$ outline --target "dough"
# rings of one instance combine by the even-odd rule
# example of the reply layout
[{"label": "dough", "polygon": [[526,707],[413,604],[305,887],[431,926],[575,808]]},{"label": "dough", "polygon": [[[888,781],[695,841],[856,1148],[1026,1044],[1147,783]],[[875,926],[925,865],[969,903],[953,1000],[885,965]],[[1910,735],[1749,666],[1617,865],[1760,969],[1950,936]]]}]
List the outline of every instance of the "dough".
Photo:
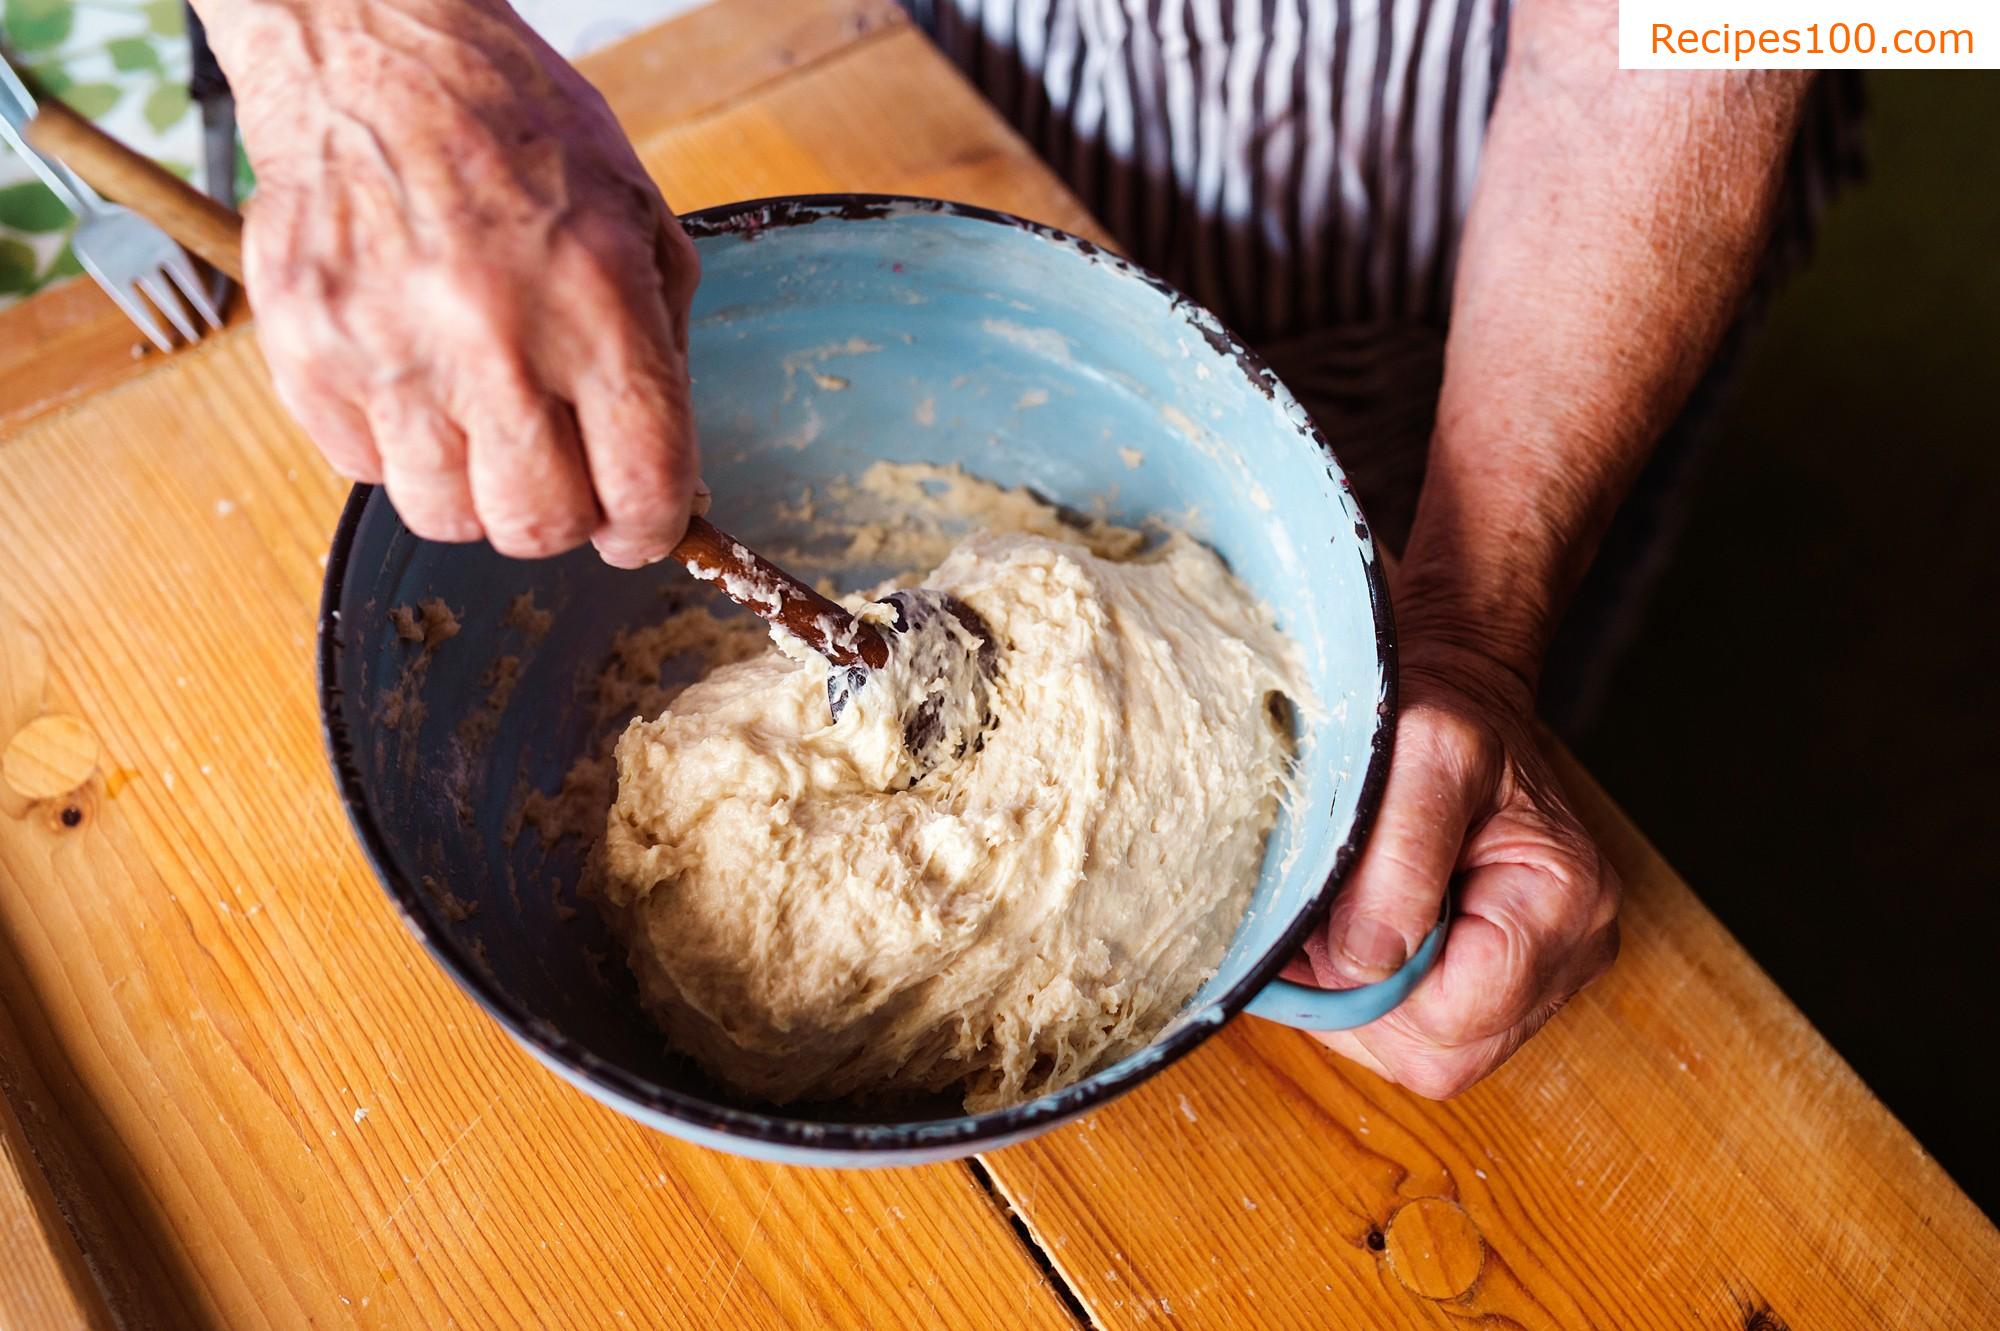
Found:
[{"label": "dough", "polygon": [[656,720],[634,720],[617,745],[617,794],[607,822],[598,890],[628,946],[643,998],[674,1044],[737,1093],[771,1102],[961,1089],[968,1110],[984,1111],[1052,1091],[1149,1042],[1216,967],[1245,910],[1286,783],[1293,746],[1281,696],[1310,711],[1294,648],[1213,553],[1183,536],[1132,562],[1111,561],[1062,536],[982,533],[965,540],[921,585],[957,595],[991,626],[999,647],[990,725],[979,746],[914,780],[901,746],[901,713],[926,672],[892,669],[870,680],[836,723],[829,722],[825,663],[793,642],[720,668],[682,692]]}]

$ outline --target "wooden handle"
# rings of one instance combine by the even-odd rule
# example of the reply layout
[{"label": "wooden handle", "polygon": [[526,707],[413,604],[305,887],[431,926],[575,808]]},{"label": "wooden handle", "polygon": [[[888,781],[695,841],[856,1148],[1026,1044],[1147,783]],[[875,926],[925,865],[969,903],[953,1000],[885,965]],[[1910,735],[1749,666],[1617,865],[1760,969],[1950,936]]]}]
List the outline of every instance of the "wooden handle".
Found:
[{"label": "wooden handle", "polygon": [[106,198],[129,207],[159,226],[178,242],[238,282],[242,281],[241,215],[205,195],[143,155],[116,140],[54,98],[44,98],[34,119],[23,129],[24,137],[38,150],[62,162]]},{"label": "wooden handle", "polygon": [[822,656],[837,665],[882,668],[888,661],[888,645],[878,629],[853,617],[845,609],[760,556],[700,516],[691,519],[686,535],[670,554],[696,577],[711,584],[766,621],[781,624]]}]

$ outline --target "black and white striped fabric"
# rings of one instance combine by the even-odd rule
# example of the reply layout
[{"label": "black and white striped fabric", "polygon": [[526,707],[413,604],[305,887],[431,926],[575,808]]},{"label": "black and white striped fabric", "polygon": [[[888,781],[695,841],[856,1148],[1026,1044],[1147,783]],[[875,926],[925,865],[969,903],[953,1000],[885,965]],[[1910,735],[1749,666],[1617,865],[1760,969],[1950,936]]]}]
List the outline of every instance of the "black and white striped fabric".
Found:
[{"label": "black and white striped fabric", "polygon": [[[1253,342],[1266,343],[1333,327],[1421,324],[1441,329],[1448,313],[1454,258],[1503,64],[1510,0],[906,0],[915,15],[1135,257],[1185,289]],[[1804,239],[1813,214],[1853,155],[1837,105],[1842,89],[1824,89],[1794,167],[1795,198],[1778,232],[1788,243]]]},{"label": "black and white striped fabric", "polygon": [[1137,260],[1164,274],[1256,342],[1336,325],[1443,320],[1456,238],[1470,194],[1501,59],[1506,0],[933,0],[915,7],[947,54],[976,81]]}]

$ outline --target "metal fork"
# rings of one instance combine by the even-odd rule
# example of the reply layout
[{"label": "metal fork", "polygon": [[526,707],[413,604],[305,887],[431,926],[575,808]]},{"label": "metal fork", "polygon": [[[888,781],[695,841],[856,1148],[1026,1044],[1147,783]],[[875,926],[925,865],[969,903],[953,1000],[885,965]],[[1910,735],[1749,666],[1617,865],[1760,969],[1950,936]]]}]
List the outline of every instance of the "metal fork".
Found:
[{"label": "metal fork", "polygon": [[210,328],[222,328],[222,319],[189,255],[162,230],[127,209],[107,202],[60,162],[37,153],[22,136],[38,109],[33,96],[9,63],[0,56],[0,133],[79,220],[70,244],[80,264],[161,352],[173,351],[175,343],[153,312],[157,310],[188,344],[203,336],[188,307]]}]

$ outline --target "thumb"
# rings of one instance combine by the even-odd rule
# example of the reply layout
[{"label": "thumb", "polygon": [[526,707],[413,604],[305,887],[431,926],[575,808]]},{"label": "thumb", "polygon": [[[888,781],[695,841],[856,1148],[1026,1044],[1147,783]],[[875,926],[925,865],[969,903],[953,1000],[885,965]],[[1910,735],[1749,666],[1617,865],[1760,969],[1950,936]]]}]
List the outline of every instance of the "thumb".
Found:
[{"label": "thumb", "polygon": [[1487,747],[1465,720],[1426,708],[1403,714],[1383,801],[1366,849],[1331,911],[1325,928],[1308,943],[1306,951],[1318,981],[1327,987],[1347,987],[1386,979],[1412,956],[1438,919],[1442,900],[1456,870],[1468,828],[1491,800],[1495,766],[1481,756]]}]

